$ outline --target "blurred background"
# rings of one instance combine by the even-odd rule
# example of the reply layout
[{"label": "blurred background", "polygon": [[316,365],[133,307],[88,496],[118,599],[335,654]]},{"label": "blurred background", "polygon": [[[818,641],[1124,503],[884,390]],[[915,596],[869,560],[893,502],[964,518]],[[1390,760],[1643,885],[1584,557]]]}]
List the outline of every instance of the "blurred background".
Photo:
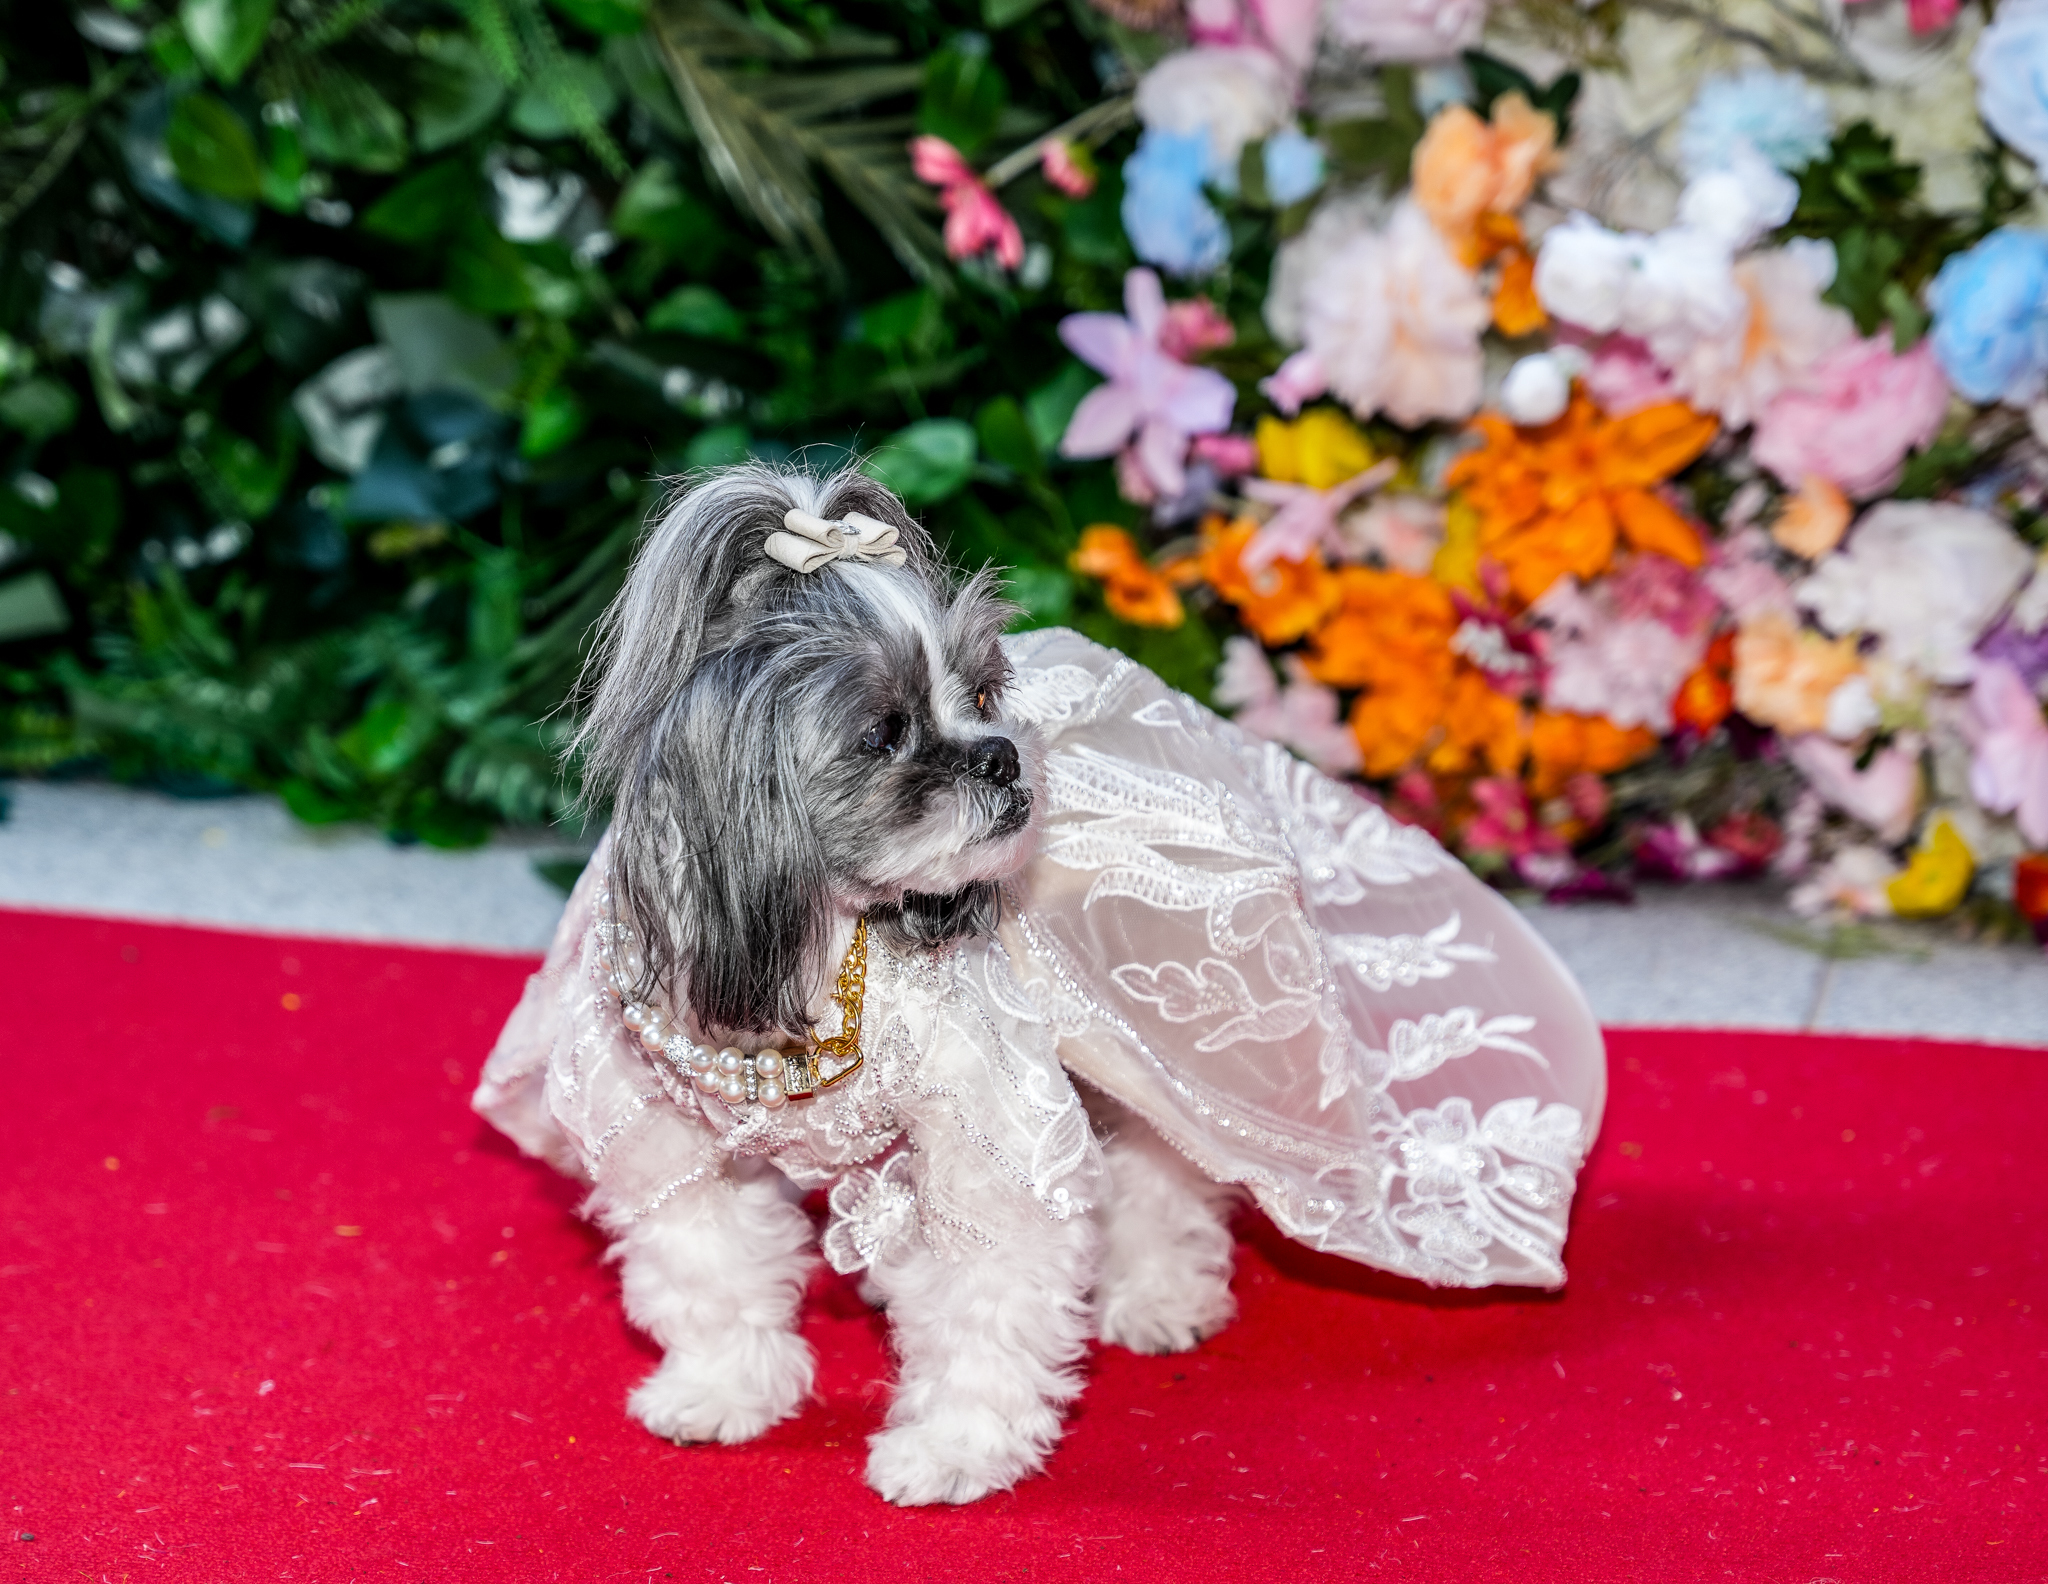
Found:
[{"label": "blurred background", "polygon": [[2048,573],[2048,251],[2036,161],[2048,158],[2048,16],[2029,0],[1736,0],[1093,0],[181,0],[8,7],[0,47],[0,903],[531,951],[597,833],[574,822],[565,699],[642,525],[681,476],[745,458],[864,467],[902,494],[961,566],[1002,565],[1021,625],[1074,625],[1424,825],[1528,907],[1612,1021],[1883,1029],[2048,1043]]}]

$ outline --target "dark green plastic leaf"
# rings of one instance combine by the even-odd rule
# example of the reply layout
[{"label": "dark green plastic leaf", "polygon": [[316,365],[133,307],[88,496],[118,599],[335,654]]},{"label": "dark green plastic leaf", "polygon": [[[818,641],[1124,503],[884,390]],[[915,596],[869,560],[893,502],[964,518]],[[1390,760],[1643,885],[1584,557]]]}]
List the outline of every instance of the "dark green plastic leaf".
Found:
[{"label": "dark green plastic leaf", "polygon": [[520,439],[520,453],[529,460],[542,458],[566,446],[579,436],[588,422],[588,411],[573,393],[560,386],[553,386],[531,405],[527,412]]},{"label": "dark green plastic leaf", "polygon": [[967,482],[976,460],[977,440],[972,426],[956,419],[925,419],[898,431],[862,464],[862,470],[897,493],[909,506],[926,506],[955,493]]},{"label": "dark green plastic leaf", "polygon": [[976,427],[982,451],[992,461],[1025,477],[1035,477],[1043,471],[1043,456],[1024,411],[1014,397],[1004,395],[987,402],[977,414]]},{"label": "dark green plastic leaf", "polygon": [[1033,437],[1042,454],[1055,454],[1074,411],[1088,392],[1101,382],[1099,376],[1076,360],[1069,360],[1052,379],[1029,394],[1024,404],[1024,411]]},{"label": "dark green plastic leaf", "polygon": [[299,101],[305,149],[319,162],[371,171],[396,171],[404,166],[408,152],[405,122],[398,110],[363,79],[331,71],[322,73]]},{"label": "dark green plastic leaf", "polygon": [[192,93],[179,98],[172,108],[164,141],[179,181],[192,190],[239,202],[255,200],[262,192],[262,169],[249,128],[226,104],[206,93]]},{"label": "dark green plastic leaf", "polygon": [[611,219],[611,229],[619,236],[655,243],[677,257],[702,262],[705,248],[715,245],[723,230],[709,208],[679,185],[674,167],[668,161],[656,158],[642,165],[620,194]]},{"label": "dark green plastic leaf", "polygon": [[422,244],[447,236],[479,213],[476,176],[467,161],[451,159],[427,167],[399,183],[365,211],[358,224],[369,233],[409,244]]},{"label": "dark green plastic leaf", "polygon": [[123,517],[123,503],[119,481],[110,470],[89,466],[73,466],[58,477],[61,539],[46,548],[65,562],[75,575],[98,565],[106,556],[120,530]]},{"label": "dark green plastic leaf", "polygon": [[571,137],[581,130],[579,116],[587,111],[597,124],[605,122],[617,110],[618,94],[599,62],[587,56],[567,55],[556,70],[527,88],[515,102],[511,115],[512,125],[525,136],[540,140]]},{"label": "dark green plastic leaf", "polygon": [[624,36],[636,33],[646,24],[646,9],[644,0],[550,0],[550,4],[562,15],[593,33]]},{"label": "dark green plastic leaf", "polygon": [[519,559],[513,552],[499,551],[480,561],[472,577],[468,630],[470,654],[481,660],[503,660],[520,638],[522,589]]},{"label": "dark green plastic leaf", "polygon": [[982,18],[985,26],[992,30],[999,30],[1015,24],[1036,9],[1043,0],[982,0]]},{"label": "dark green plastic leaf", "polygon": [[273,458],[251,441],[218,426],[209,432],[202,448],[203,458],[236,508],[244,517],[254,520],[267,516],[276,504],[296,458],[290,449]]},{"label": "dark green plastic leaf", "polygon": [[519,313],[534,304],[522,255],[486,220],[478,214],[466,224],[446,255],[444,285],[449,297],[475,314],[488,315]]},{"label": "dark green plastic leaf", "polygon": [[64,631],[70,624],[69,612],[55,583],[48,573],[37,570],[0,583],[0,643]]},{"label": "dark green plastic leaf", "polygon": [[685,450],[683,461],[685,471],[733,465],[748,460],[750,453],[750,434],[744,425],[719,425],[702,431],[691,440]]},{"label": "dark green plastic leaf", "polygon": [[75,420],[79,405],[77,396],[67,384],[46,376],[37,376],[15,385],[0,394],[0,422],[37,440],[42,440],[67,431]]},{"label": "dark green plastic leaf", "polygon": [[743,317],[714,289],[700,285],[685,285],[668,295],[649,312],[646,322],[648,330],[682,333],[713,340],[739,340],[745,336],[746,326]]},{"label": "dark green plastic leaf", "polygon": [[1008,100],[1007,84],[991,59],[987,37],[973,33],[959,35],[929,59],[916,119],[922,132],[941,137],[970,158],[987,142],[1001,117]]},{"label": "dark green plastic leaf", "polygon": [[409,105],[416,143],[425,152],[434,152],[463,140],[488,125],[501,109],[507,92],[503,81],[470,38],[455,33],[424,33],[418,40],[418,55],[411,70],[413,92]]},{"label": "dark green plastic leaf", "polygon": [[237,82],[259,51],[275,10],[275,0],[183,0],[178,13],[185,37],[198,59],[217,80],[231,85]]}]

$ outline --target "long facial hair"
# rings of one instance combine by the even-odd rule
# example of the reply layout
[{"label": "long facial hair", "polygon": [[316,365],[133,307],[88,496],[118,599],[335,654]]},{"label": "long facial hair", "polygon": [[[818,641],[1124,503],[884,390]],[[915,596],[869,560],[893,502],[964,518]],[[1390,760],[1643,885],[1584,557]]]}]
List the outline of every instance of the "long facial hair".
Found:
[{"label": "long facial hair", "polygon": [[[615,911],[634,928],[648,967],[634,993],[687,1005],[704,1031],[802,1033],[829,966],[822,961],[835,908],[855,907],[896,944],[933,946],[996,926],[1000,878],[1022,860],[1039,753],[1036,736],[997,717],[1006,671],[997,640],[1010,613],[988,572],[956,584],[896,497],[852,470],[825,476],[750,464],[696,480],[672,499],[641,546],[625,585],[600,625],[580,695],[585,708],[572,752],[582,755],[586,801],[613,807],[610,887]],[[904,566],[839,561],[804,575],[767,558],[762,547],[792,507],[832,521],[854,511],[895,525]]]}]

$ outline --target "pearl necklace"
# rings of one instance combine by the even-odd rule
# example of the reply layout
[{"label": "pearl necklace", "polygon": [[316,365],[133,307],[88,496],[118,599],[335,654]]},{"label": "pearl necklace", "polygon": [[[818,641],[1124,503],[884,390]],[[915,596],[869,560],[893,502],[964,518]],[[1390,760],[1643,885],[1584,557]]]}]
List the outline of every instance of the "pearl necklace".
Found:
[{"label": "pearl necklace", "polygon": [[859,1046],[866,974],[868,933],[865,917],[858,920],[831,997],[841,1011],[841,1033],[822,1039],[812,1027],[810,1050],[764,1049],[750,1054],[733,1045],[714,1051],[672,1028],[663,1008],[629,999],[630,987],[644,975],[646,964],[627,926],[610,920],[599,925],[596,961],[622,1002],[621,1020],[648,1053],[662,1057],[704,1095],[734,1106],[758,1104],[771,1111],[781,1109],[792,1098],[806,1098],[845,1079],[861,1068],[864,1058]]}]

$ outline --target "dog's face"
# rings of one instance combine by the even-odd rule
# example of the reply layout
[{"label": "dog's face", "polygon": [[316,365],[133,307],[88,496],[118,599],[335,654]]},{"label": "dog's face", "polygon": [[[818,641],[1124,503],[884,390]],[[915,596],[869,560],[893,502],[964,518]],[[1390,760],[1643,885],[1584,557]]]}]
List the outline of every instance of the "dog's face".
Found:
[{"label": "dog's face", "polygon": [[[834,913],[859,912],[896,945],[935,944],[995,928],[999,881],[1023,865],[1035,839],[1043,754],[1037,733],[1004,715],[1009,668],[998,640],[1010,613],[989,573],[955,586],[895,499],[859,477],[821,481],[755,470],[700,487],[654,532],[614,610],[605,673],[583,739],[614,795],[612,892],[646,948],[649,992],[682,993],[705,1030],[798,1032],[825,979],[821,955]],[[910,552],[904,565],[849,558],[803,573],[768,560],[760,548],[792,504],[832,520],[852,510],[898,524]]]}]

